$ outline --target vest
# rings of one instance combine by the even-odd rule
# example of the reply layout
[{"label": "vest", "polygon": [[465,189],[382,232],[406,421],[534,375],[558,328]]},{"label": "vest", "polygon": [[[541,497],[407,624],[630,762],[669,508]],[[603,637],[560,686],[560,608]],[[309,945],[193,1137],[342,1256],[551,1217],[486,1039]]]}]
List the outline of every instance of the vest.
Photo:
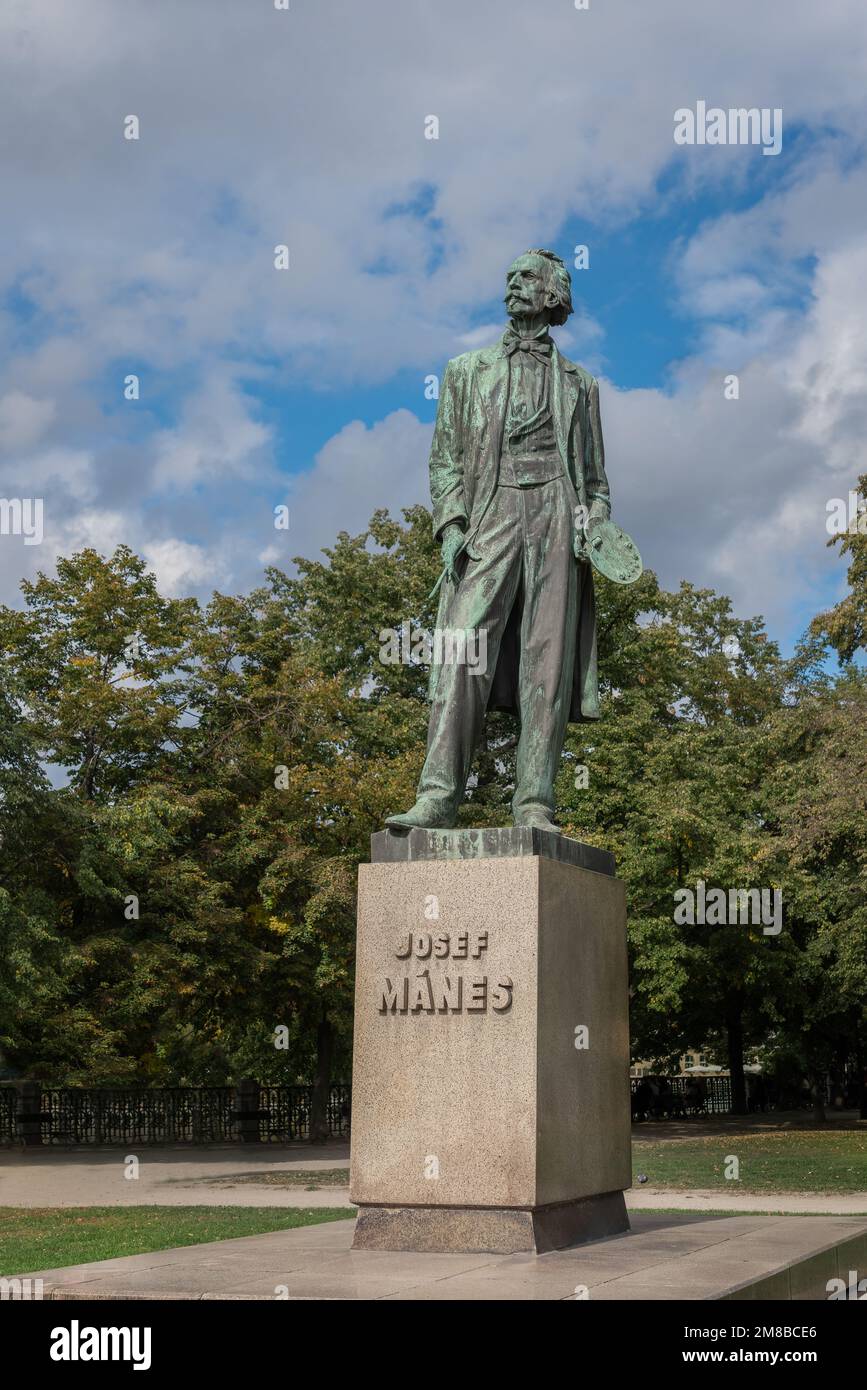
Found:
[{"label": "vest", "polygon": [[553,419],[546,403],[532,418],[524,422],[508,419],[504,435],[499,474],[499,485],[523,487],[537,485],[561,476],[563,472],[562,463],[554,432]]},{"label": "vest", "polygon": [[509,388],[498,483],[502,486],[521,487],[534,486],[562,476],[562,464],[557,444],[549,402],[551,381],[549,364],[517,352],[510,363]]}]

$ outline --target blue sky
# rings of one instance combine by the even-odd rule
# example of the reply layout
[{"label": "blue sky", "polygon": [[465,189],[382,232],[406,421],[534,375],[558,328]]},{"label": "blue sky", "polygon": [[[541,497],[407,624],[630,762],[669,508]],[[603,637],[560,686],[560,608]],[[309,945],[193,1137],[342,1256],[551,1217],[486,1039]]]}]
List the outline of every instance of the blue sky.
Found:
[{"label": "blue sky", "polygon": [[[782,26],[776,8],[737,0],[717,10],[680,0],[596,0],[582,13],[567,1],[443,0],[433,10],[421,0],[295,0],[288,13],[238,0],[119,7],[110,0],[36,0],[0,15],[0,125],[9,214],[0,233],[0,496],[45,496],[46,534],[40,547],[0,536],[0,601],[16,602],[19,580],[84,544],[106,551],[123,540],[144,554],[169,593],[247,589],[268,565],[319,551],[342,528],[359,532],[373,509],[427,500],[426,459],[435,407],[423,385],[454,354],[492,340],[503,326],[502,281],[508,261],[531,245],[552,247],[570,264],[576,244],[590,246],[590,269],[572,271],[577,313],[560,334],[563,350],[599,376],[614,512],[669,587],[684,578],[730,594],[739,614],[764,613],[771,633],[788,649],[814,613],[844,592],[843,566],[826,547],[825,508],[865,471],[867,200],[865,180],[867,13],[859,0],[791,0]],[[756,146],[676,146],[674,111],[698,103],[783,110],[782,153],[768,158]],[[274,533],[273,507],[290,503],[290,534]],[[141,400],[124,401],[123,379],[138,374]],[[274,270],[273,248],[290,246],[290,270]],[[140,117],[139,141],[122,138],[126,114]],[[722,396],[727,373],[740,377],[738,401]],[[424,139],[430,113],[439,119],[439,139]]]}]

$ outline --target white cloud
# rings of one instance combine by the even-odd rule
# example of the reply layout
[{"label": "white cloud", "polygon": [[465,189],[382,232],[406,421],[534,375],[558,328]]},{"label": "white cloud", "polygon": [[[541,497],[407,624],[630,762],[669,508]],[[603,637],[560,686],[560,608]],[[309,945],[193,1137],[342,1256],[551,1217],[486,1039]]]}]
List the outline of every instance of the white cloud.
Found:
[{"label": "white cloud", "polygon": [[225,579],[225,571],[217,556],[200,546],[175,538],[156,541],[147,541],[142,548],[143,557],[156,576],[161,592],[171,596],[184,596],[193,590],[218,586]]},{"label": "white cloud", "polygon": [[[862,73],[867,25],[859,0],[790,0],[783,25],[774,9],[742,0],[686,18],[682,0],[595,6],[587,12],[490,0],[440,0],[435,17],[414,6],[395,24],[389,7],[334,0],[327,7],[298,4],[288,14],[234,0],[157,0],[124,8],[99,1],[66,9],[36,0],[0,17],[0,88],[15,105],[20,136],[8,153],[18,196],[7,204],[8,234],[0,254],[0,276],[31,272],[31,291],[43,314],[70,316],[100,356],[146,353],[166,368],[213,343],[242,342],[253,353],[269,351],[307,378],[384,380],[401,364],[423,367],[452,351],[467,305],[499,293],[503,268],[518,249],[549,240],[572,211],[597,222],[637,217],[654,200],[657,175],[674,158],[692,185],[736,183],[755,151],[674,147],[673,111],[693,98],[784,107],[787,132],[799,121],[832,121],[854,146],[866,129]],[[432,219],[401,211],[425,185],[436,188]],[[292,248],[292,270],[274,271],[273,246],[284,241]],[[122,119],[133,110],[141,119],[141,140],[123,140]],[[439,115],[440,140],[424,140],[424,116]]]},{"label": "white cloud", "polygon": [[[46,513],[46,540],[54,546],[56,553],[67,554],[89,548],[110,554],[120,544],[130,544],[129,519],[124,513],[98,508],[85,508],[68,517],[59,516],[48,507]],[[45,558],[39,567],[45,568]]]},{"label": "white cloud", "polygon": [[[168,585],[249,584],[260,564],[330,544],[339,525],[359,531],[375,508],[426,500],[429,427],[405,409],[339,429],[290,488],[291,531],[273,532],[271,508],[287,488],[276,467],[274,431],[244,387],[251,378],[311,392],[387,382],[398,369],[438,373],[446,357],[495,338],[500,325],[469,327],[499,299],[504,266],[525,246],[550,244],[574,218],[593,228],[592,268],[609,229],[641,222],[700,191],[737,195],[758,152],[733,148],[675,149],[673,111],[702,97],[715,105],[783,106],[784,156],[799,139],[800,159],[756,206],[719,216],[684,238],[668,266],[652,267],[698,329],[666,392],[604,389],[604,418],[616,512],[668,583],[687,576],[731,588],[739,607],[783,617],[836,563],[824,550],[824,501],[862,471],[867,350],[858,293],[867,271],[867,196],[859,150],[866,134],[867,11],[860,0],[790,0],[785,12],[747,0],[696,9],[679,0],[543,7],[502,0],[443,0],[434,8],[301,0],[286,13],[236,0],[59,5],[53,0],[13,0],[0,15],[0,130],[6,130],[6,189],[0,282],[8,306],[0,314],[0,430],[6,495],[46,488],[46,544],[0,552],[0,587],[7,600],[34,554],[126,541],[150,556]],[[576,316],[559,338],[569,355],[605,357],[604,324]],[[119,388],[127,371],[142,371],[142,400],[126,409]],[[721,377],[740,374],[740,400],[723,399]],[[123,117],[140,115],[141,140],[123,140]],[[290,245],[291,270],[273,269],[273,246]],[[423,139],[426,114],[439,115],[440,140]],[[824,133],[812,142],[796,132],[807,124]]]},{"label": "white cloud", "polygon": [[38,442],[55,415],[54,401],[38,399],[18,390],[13,390],[0,397],[0,450],[13,451],[32,448]]},{"label": "white cloud", "polygon": [[175,428],[157,432],[154,442],[156,460],[153,481],[156,488],[169,490],[185,489],[204,481],[216,481],[227,475],[250,476],[263,462],[264,452],[271,441],[271,431],[252,417],[253,401],[245,397],[225,369],[215,366],[206,370],[200,388],[185,399],[180,422]]},{"label": "white cloud", "polygon": [[312,469],[293,480],[290,495],[290,528],[285,534],[282,562],[296,554],[312,555],[333,542],[339,529],[357,533],[364,529],[373,511],[385,504],[396,517],[402,508],[429,501],[427,464],[432,428],[407,410],[401,408],[368,428],[362,421],[352,421],[330,439],[318,453]]}]

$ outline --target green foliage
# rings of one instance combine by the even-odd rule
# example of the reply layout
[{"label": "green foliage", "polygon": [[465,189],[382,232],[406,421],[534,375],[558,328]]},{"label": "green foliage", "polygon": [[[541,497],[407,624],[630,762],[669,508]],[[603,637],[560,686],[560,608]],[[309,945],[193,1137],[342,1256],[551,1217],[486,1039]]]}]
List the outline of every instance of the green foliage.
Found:
[{"label": "green foliage", "polygon": [[[855,532],[845,531],[831,538],[827,544],[839,546],[841,554],[849,557],[848,582],[850,591],[831,611],[817,616],[812,625],[813,633],[826,640],[834,647],[843,663],[850,663],[858,651],[867,650],[867,533],[862,529],[863,515]],[[859,477],[858,490],[862,498],[867,497],[867,472]]]},{"label": "green foliage", "polygon": [[[387,630],[434,628],[430,591],[440,567],[426,510],[416,506],[399,522],[378,511],[360,537],[342,533],[320,561],[299,560],[294,576],[270,569],[261,587],[240,598],[217,593],[203,612],[193,600],[165,600],[140,559],[123,546],[107,559],[89,550],[58,563],[57,576],[23,584],[23,609],[0,609],[0,1046],[11,1070],[59,1083],[220,1083],[253,1073],[263,1081],[311,1079],[325,1038],[336,1074],[349,1071],[356,872],[386,814],[412,801],[425,743],[427,668],[416,662],[384,663],[380,653]],[[861,594],[821,621],[790,662],[783,660],[758,619],[736,619],[726,598],[687,584],[667,594],[649,573],[633,588],[597,584],[603,719],[570,729],[558,790],[565,832],[613,850],[628,891],[634,1055],[662,1059],[704,1042],[738,1056],[760,1045],[806,1069],[828,1068],[862,1051],[867,963],[867,778],[867,684],[856,667],[836,681],[823,669],[826,636],[848,657],[861,639]],[[674,892],[702,880],[712,886],[782,888],[785,928],[773,938],[754,926],[682,926],[674,921]],[[516,724],[499,713],[489,717],[463,818],[476,824],[504,824],[513,785]],[[45,772],[64,768],[66,784],[52,787]]]}]

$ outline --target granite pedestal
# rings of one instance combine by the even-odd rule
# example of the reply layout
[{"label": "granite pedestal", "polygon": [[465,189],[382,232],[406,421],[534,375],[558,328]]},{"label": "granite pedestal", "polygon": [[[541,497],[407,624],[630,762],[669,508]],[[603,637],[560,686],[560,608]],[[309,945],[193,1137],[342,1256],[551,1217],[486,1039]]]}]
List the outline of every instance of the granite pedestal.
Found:
[{"label": "granite pedestal", "polygon": [[470,831],[384,831],[372,837],[372,863],[360,867],[350,1197],[359,1207],[354,1248],[432,1251],[544,1252],[628,1230],[623,1191],[630,1186],[630,1119],[627,973],[624,888],[615,878],[612,855],[566,837],[525,828]]}]

